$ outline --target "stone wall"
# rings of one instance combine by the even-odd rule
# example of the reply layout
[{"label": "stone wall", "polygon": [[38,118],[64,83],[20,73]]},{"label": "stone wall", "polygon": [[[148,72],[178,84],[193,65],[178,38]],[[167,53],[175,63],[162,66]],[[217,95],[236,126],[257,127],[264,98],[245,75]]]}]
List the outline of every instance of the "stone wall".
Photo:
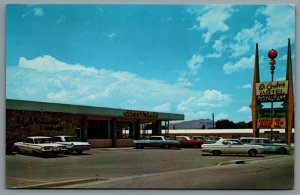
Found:
[{"label": "stone wall", "polygon": [[63,113],[47,112],[31,111],[9,110],[9,108],[6,112],[6,143],[13,143],[18,141],[22,141],[25,137],[32,136],[45,136],[66,135],[76,135],[76,129],[81,127],[81,115]]}]

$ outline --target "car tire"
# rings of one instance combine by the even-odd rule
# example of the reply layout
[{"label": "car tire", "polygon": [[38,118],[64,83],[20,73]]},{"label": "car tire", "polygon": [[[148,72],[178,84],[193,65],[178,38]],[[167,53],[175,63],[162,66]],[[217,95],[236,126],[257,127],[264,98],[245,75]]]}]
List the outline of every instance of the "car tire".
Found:
[{"label": "car tire", "polygon": [[22,154],[22,152],[19,147],[15,146],[14,149],[15,152],[19,154]]},{"label": "car tire", "polygon": [[221,153],[222,152],[218,150],[214,150],[213,152],[212,150],[212,154],[215,156],[219,156]]},{"label": "car tire", "polygon": [[285,148],[279,148],[277,151],[277,153],[282,154],[286,154],[287,152]]},{"label": "car tire", "polygon": [[249,156],[251,157],[255,157],[257,155],[257,151],[255,150],[250,150],[248,153]]},{"label": "car tire", "polygon": [[37,151],[33,150],[32,153],[33,156],[39,156],[39,153]]},{"label": "car tire", "polygon": [[81,150],[77,150],[77,152],[76,150],[77,154],[82,154],[84,152]]},{"label": "car tire", "polygon": [[167,144],[165,145],[164,146],[165,149],[169,149],[170,147],[171,146]]},{"label": "car tire", "polygon": [[143,149],[144,148],[142,144],[137,144],[136,147],[138,149]]}]

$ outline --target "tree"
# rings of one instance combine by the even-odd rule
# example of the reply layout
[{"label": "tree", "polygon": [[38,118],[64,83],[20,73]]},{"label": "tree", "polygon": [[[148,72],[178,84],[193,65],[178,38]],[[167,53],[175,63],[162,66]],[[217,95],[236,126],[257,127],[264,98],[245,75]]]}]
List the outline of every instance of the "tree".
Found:
[{"label": "tree", "polygon": [[230,129],[235,128],[237,127],[235,123],[233,121],[229,121],[228,119],[223,120],[222,118],[222,120],[218,120],[216,123],[216,129]]}]

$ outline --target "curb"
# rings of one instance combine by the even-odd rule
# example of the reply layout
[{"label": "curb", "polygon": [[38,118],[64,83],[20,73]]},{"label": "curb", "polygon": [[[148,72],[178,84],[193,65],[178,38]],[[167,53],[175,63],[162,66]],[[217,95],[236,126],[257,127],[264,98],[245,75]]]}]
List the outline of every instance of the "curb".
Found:
[{"label": "curb", "polygon": [[90,182],[98,181],[102,180],[106,180],[108,179],[103,179],[95,177],[91,177],[93,178],[88,178],[75,180],[71,180],[58,182],[52,182],[40,184],[32,185],[23,186],[15,187],[11,188],[14,189],[28,189],[37,188],[35,189],[44,188],[54,188],[60,186],[76,184]]}]

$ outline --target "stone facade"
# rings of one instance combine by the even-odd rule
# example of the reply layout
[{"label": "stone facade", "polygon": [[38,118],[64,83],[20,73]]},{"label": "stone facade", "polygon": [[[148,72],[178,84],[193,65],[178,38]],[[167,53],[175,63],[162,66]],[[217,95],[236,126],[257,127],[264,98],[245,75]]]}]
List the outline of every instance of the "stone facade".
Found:
[{"label": "stone facade", "polygon": [[7,109],[6,114],[6,139],[7,143],[11,143],[21,141],[26,137],[31,136],[44,136],[67,135],[76,135],[76,129],[81,127],[81,122],[82,116],[74,114],[51,112],[29,111],[15,110]]}]

